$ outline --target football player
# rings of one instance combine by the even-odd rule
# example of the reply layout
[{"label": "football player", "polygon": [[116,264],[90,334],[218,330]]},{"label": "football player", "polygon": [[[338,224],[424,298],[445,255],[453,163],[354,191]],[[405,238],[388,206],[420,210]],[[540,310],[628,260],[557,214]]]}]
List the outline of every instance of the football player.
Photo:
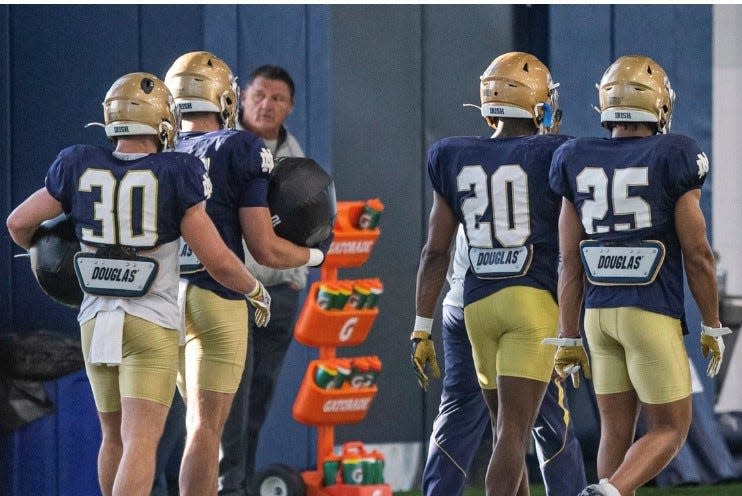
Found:
[{"label": "football player", "polygon": [[416,317],[412,334],[412,360],[420,385],[427,388],[429,374],[440,376],[431,334],[433,313],[445,279],[450,257],[450,248],[459,223],[463,224],[468,244],[469,269],[464,280],[464,315],[478,381],[488,407],[492,430],[496,437],[485,481],[487,495],[528,494],[525,457],[532,428],[552,373],[554,349],[542,343],[543,338],[556,336],[557,320],[556,292],[558,248],[557,227],[560,199],[548,187],[548,172],[552,152],[569,137],[549,133],[558,127],[560,115],[557,105],[557,92],[547,67],[533,55],[521,52],[510,52],[497,57],[484,72],[480,81],[481,111],[488,124],[497,130],[492,137],[457,137],[443,139],[432,145],[428,153],[428,174],[434,189],[426,242],[420,257],[416,293]]},{"label": "football player", "polygon": [[182,234],[210,274],[244,299],[244,293],[267,321],[270,301],[266,291],[222,241],[204,206],[210,184],[202,162],[184,153],[158,153],[175,144],[179,113],[167,86],[154,75],[140,72],[123,75],[110,88],[103,103],[106,135],[116,144],[115,152],[106,147],[79,145],[62,150],[48,170],[45,187],[35,192],[9,215],[7,225],[14,242],[28,250],[37,227],[45,220],[66,212],[73,221],[81,250],[75,258],[75,267],[84,295],[78,316],[85,362],[101,424],[102,438],[98,461],[99,481],[103,495],[148,495],[151,491],[155,465],[155,452],[174,392],[178,362],[178,311],[179,239]]},{"label": "football player", "polygon": [[[267,191],[274,159],[261,138],[249,132],[234,130],[239,98],[239,87],[228,65],[212,53],[200,51],[186,53],[177,58],[167,72],[165,79],[183,116],[176,150],[198,157],[206,166],[214,188],[205,208],[225,242],[239,258],[244,259],[242,239],[257,262],[263,265],[278,268],[321,265],[329,242],[321,249],[300,246],[276,235],[268,206]],[[200,268],[199,260],[188,256],[188,248],[183,246],[185,329],[184,361],[178,379],[178,388],[186,401],[187,433],[180,474],[180,494],[202,496],[217,493],[218,465],[220,438],[244,369],[247,349],[247,309],[240,295],[225,287]],[[261,327],[268,322],[256,320],[256,324]]]},{"label": "football player", "polygon": [[[559,279],[560,337],[554,368],[564,377],[582,367],[587,371],[588,361],[578,332],[580,307],[584,292],[584,327],[591,355],[601,428],[597,467],[600,483],[588,486],[581,495],[629,496],[660,472],[675,456],[685,441],[691,420],[691,379],[683,335],[687,333],[684,311],[683,270],[702,317],[700,343],[704,357],[709,356],[707,374],[713,378],[723,361],[724,344],[721,336],[730,332],[719,320],[714,256],[707,239],[705,220],[699,204],[701,189],[709,169],[709,160],[691,137],[669,134],[675,95],[663,67],[644,55],[621,56],[606,69],[598,86],[600,119],[611,138],[581,138],[566,143],[555,152],[550,173],[550,184],[563,198],[559,229],[563,267]],[[635,427],[640,408],[644,415],[648,433],[634,441]]]},{"label": "football player", "polygon": [[[427,496],[461,496],[478,448],[486,432],[489,413],[481,393],[472,359],[471,345],[465,327],[463,307],[463,289],[465,274],[469,267],[468,248],[462,224],[458,227],[455,250],[447,278],[450,288],[443,299],[441,336],[444,355],[444,374],[439,412],[435,419],[422,480],[422,495]],[[547,496],[576,495],[587,484],[581,447],[577,439],[561,381],[551,380],[547,389],[532,430],[536,451]]]}]

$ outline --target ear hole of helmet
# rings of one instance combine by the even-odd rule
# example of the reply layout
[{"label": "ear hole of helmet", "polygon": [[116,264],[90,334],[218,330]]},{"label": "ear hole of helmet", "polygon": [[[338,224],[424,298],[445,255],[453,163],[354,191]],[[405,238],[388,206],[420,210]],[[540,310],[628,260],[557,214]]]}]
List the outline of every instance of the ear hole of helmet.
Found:
[{"label": "ear hole of helmet", "polygon": [[235,125],[235,115],[233,103],[232,98],[231,99],[229,91],[224,91],[220,97],[220,102],[221,110],[220,115],[225,127],[229,129],[234,129]]},{"label": "ear hole of helmet", "polygon": [[158,129],[158,138],[161,145],[165,148],[174,148],[176,135],[175,130],[171,123],[164,120],[160,122]]},{"label": "ear hole of helmet", "polygon": [[140,83],[140,87],[145,94],[150,94],[154,89],[155,85],[153,80],[149,78],[142,78],[141,82]]}]

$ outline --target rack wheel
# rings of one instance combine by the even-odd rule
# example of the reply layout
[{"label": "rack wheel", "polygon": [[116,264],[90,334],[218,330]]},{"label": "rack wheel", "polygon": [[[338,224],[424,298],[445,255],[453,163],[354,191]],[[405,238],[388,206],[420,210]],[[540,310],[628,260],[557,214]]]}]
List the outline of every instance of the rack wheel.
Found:
[{"label": "rack wheel", "polygon": [[284,464],[273,464],[258,474],[254,480],[253,488],[255,496],[305,496],[305,484],[299,472]]}]

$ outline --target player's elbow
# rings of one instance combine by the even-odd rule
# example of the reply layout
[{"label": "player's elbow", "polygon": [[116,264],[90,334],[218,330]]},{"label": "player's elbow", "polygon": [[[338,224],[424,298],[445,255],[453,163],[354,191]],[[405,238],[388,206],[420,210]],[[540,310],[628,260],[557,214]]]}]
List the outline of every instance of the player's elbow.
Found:
[{"label": "player's elbow", "polygon": [[276,249],[268,244],[264,244],[255,250],[250,249],[250,252],[257,263],[266,267],[277,268],[283,268],[284,265],[280,251]]},{"label": "player's elbow", "polygon": [[439,248],[426,244],[423,248],[421,254],[421,262],[427,265],[435,265],[442,262],[447,265],[450,259],[450,249]]},{"label": "player's elbow", "polygon": [[29,248],[31,236],[28,234],[33,231],[22,221],[21,217],[14,212],[10,214],[6,220],[6,227],[13,241],[24,248]]},{"label": "player's elbow", "polygon": [[211,259],[207,261],[202,261],[202,262],[209,273],[216,281],[225,286],[225,282],[230,281],[233,275],[239,267],[236,267],[232,258],[228,257],[224,257],[217,259]]},{"label": "player's elbow", "polygon": [[273,253],[267,250],[263,250],[256,253],[251,252],[255,261],[261,265],[268,267],[275,267],[278,263],[278,257]]}]

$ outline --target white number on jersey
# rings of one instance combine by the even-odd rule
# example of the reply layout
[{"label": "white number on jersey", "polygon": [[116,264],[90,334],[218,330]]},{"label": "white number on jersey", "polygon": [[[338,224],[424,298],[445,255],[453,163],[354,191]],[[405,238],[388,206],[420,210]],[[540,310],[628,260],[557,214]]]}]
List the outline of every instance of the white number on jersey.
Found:
[{"label": "white number on jersey", "polygon": [[[462,168],[457,177],[457,187],[460,192],[473,191],[474,195],[462,201],[461,209],[464,216],[467,235],[471,247],[490,248],[494,246],[493,235],[502,247],[514,247],[523,245],[530,234],[530,213],[527,176],[521,165],[513,164],[500,166],[491,176],[488,181],[487,173],[481,165],[469,165]],[[480,220],[490,204],[492,209],[493,222],[484,222]]]},{"label": "white number on jersey", "polygon": [[[80,178],[78,190],[82,192],[92,192],[95,187],[100,190],[100,200],[94,204],[94,219],[101,223],[100,233],[88,228],[82,228],[82,237],[83,241],[113,245],[140,246],[150,247],[155,245],[158,239],[157,226],[157,201],[158,185],[156,176],[150,170],[129,170],[118,183],[111,172],[105,169],[87,169]],[[141,190],[137,196],[142,203],[137,210],[140,218],[133,219],[135,210],[132,204],[135,190]],[[135,234],[134,226],[139,226],[140,233]]]},{"label": "white number on jersey", "polygon": [[651,227],[651,208],[645,200],[637,196],[629,196],[629,186],[648,186],[648,169],[644,167],[633,167],[615,170],[611,185],[604,169],[597,167],[586,167],[576,176],[576,186],[579,193],[592,194],[592,200],[585,200],[582,205],[581,212],[583,226],[587,234],[606,233],[612,231],[625,231],[631,229],[631,223],[616,223],[612,226],[604,225],[595,225],[607,216],[609,205],[608,197],[609,185],[611,189],[612,210],[615,215],[634,215],[634,229]]}]

